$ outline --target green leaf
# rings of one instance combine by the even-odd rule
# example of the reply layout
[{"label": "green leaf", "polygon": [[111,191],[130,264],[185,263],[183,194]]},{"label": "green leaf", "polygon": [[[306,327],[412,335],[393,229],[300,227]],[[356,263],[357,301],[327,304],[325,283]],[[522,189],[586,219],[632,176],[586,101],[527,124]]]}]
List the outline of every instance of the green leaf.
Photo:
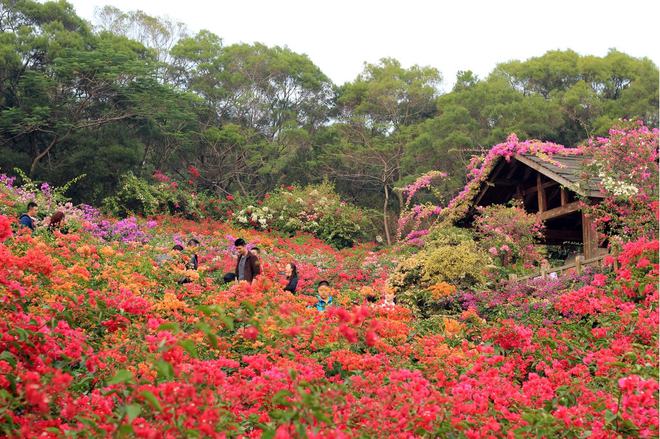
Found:
[{"label": "green leaf", "polygon": [[180,328],[178,324],[174,322],[169,322],[171,323],[164,323],[160,325],[157,329],[157,331],[168,331],[176,333],[180,331]]},{"label": "green leaf", "polygon": [[218,339],[217,335],[213,332],[212,328],[206,323],[202,322],[197,325],[197,328],[204,332],[208,339],[211,346],[216,349],[218,348]]},{"label": "green leaf", "polygon": [[222,314],[218,316],[221,321],[226,325],[229,330],[233,331],[234,329],[234,322],[232,318],[228,316]]},{"label": "green leaf", "polygon": [[272,401],[274,404],[284,406],[292,406],[292,403],[286,399],[292,396],[291,392],[287,390],[280,390],[273,396]]},{"label": "green leaf", "polygon": [[198,358],[198,354],[196,345],[193,341],[188,339],[183,339],[185,340],[180,340],[178,344],[183,347],[183,348],[188,354],[194,358]]},{"label": "green leaf", "polygon": [[16,359],[14,355],[11,352],[7,351],[3,351],[0,355],[0,360],[6,361],[8,363],[13,367],[17,366],[16,365]]},{"label": "green leaf", "polygon": [[142,409],[141,405],[137,404],[130,404],[125,407],[126,414],[128,418],[129,422],[131,422],[137,417],[138,417],[142,410]]},{"label": "green leaf", "polygon": [[121,437],[126,436],[130,436],[134,434],[134,430],[131,424],[122,424],[117,430],[118,435]]},{"label": "green leaf", "polygon": [[157,397],[150,391],[143,391],[141,394],[144,398],[154,409],[158,411],[162,411],[162,407]]},{"label": "green leaf", "polygon": [[165,380],[171,380],[174,375],[174,370],[172,366],[169,362],[162,360],[157,360],[154,364],[158,373],[159,377]]},{"label": "green leaf", "polygon": [[111,379],[107,381],[108,386],[109,385],[132,382],[134,381],[133,373],[127,370],[119,370]]},{"label": "green leaf", "polygon": [[223,309],[217,305],[199,305],[196,309],[200,311],[205,315],[209,316],[213,314],[217,314],[222,313]]}]

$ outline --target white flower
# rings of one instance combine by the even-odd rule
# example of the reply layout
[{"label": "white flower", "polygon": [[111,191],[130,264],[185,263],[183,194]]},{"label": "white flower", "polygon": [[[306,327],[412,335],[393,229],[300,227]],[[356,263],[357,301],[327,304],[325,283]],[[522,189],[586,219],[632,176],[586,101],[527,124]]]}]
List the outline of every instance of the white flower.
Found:
[{"label": "white flower", "polygon": [[375,239],[376,239],[376,242],[381,243],[383,242],[383,238],[379,235],[377,235]]}]

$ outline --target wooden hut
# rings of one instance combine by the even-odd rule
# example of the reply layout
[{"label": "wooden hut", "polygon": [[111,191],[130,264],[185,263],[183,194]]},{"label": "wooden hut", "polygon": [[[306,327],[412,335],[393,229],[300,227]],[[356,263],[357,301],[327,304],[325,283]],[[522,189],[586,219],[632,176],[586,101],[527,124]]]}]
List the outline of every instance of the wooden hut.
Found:
[{"label": "wooden hut", "polygon": [[508,160],[501,158],[494,165],[491,172],[482,184],[473,202],[473,206],[487,206],[493,204],[505,204],[515,198],[521,200],[526,211],[538,214],[545,224],[546,228],[545,236],[546,244],[562,244],[566,242],[582,242],[584,258],[588,259],[598,256],[602,251],[598,236],[588,215],[581,211],[580,197],[590,203],[599,203],[605,196],[599,189],[599,179],[592,175],[585,179],[584,163],[590,157],[583,155],[556,155],[542,158],[532,154],[517,154]]}]

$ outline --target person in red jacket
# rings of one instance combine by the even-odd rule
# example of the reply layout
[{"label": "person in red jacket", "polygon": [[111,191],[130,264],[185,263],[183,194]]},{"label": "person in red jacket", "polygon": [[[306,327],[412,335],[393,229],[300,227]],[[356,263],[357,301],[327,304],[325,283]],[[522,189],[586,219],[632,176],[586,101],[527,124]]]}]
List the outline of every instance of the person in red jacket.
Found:
[{"label": "person in red jacket", "polygon": [[246,243],[241,237],[234,242],[237,252],[237,260],[235,272],[237,282],[238,281],[245,281],[251,284],[255,278],[262,272],[256,256],[248,251]]}]

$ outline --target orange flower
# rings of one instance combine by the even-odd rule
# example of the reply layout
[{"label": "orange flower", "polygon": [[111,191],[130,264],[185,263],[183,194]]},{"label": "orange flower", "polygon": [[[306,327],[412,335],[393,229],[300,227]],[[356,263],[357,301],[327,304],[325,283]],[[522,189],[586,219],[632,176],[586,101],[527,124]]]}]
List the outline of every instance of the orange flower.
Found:
[{"label": "orange flower", "polygon": [[177,298],[173,292],[166,292],[161,302],[157,303],[155,306],[156,310],[164,311],[181,310],[187,308],[186,303]]},{"label": "orange flower", "polygon": [[436,284],[432,286],[428,289],[431,293],[433,298],[437,300],[450,295],[456,292],[456,287],[443,281]]},{"label": "orange flower", "polygon": [[114,249],[110,246],[105,246],[101,248],[99,252],[102,255],[106,257],[110,257],[114,255],[116,253]]},{"label": "orange flower", "polygon": [[453,319],[445,317],[443,320],[444,320],[445,329],[445,333],[450,336],[452,336],[456,335],[462,331],[464,329],[465,325]]}]

